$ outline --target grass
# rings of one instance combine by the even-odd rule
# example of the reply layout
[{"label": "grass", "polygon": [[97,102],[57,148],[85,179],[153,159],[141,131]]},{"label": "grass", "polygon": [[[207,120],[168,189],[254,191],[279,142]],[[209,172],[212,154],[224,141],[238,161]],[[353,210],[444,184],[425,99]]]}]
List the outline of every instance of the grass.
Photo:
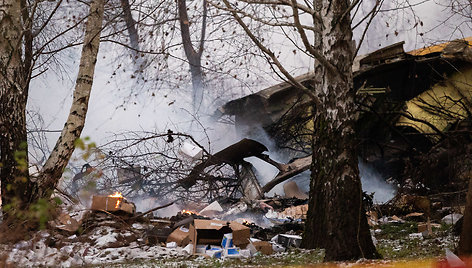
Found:
[{"label": "grass", "polygon": [[379,229],[382,231],[378,234],[376,234],[376,238],[379,239],[388,239],[392,240],[397,239],[401,239],[407,237],[408,237],[409,234],[418,232],[417,231],[417,223],[415,222],[407,222],[409,221],[402,223],[390,223],[379,225]]},{"label": "grass", "polygon": [[[379,231],[374,235],[378,241],[377,250],[383,255],[383,260],[374,261],[374,266],[366,266],[371,267],[375,267],[375,263],[381,264],[386,262],[399,260],[404,261],[412,260],[425,262],[432,261],[438,257],[443,256],[446,248],[453,250],[457,244],[457,238],[451,234],[452,226],[448,225],[443,225],[439,228],[433,228],[433,235],[426,238],[410,238],[410,233],[417,233],[417,222],[407,222],[403,223],[389,223],[378,226]],[[324,255],[322,250],[314,250],[292,249],[287,252],[274,254],[269,256],[260,255],[247,259],[232,259],[222,260],[191,256],[166,259],[144,260],[133,260],[125,263],[117,264],[108,264],[107,267],[175,267],[180,268],[193,267],[204,268],[209,267],[213,268],[228,267],[303,267],[310,266],[333,267],[337,265],[344,266],[343,264],[329,263],[323,263],[323,259]],[[421,265],[417,267],[430,267]],[[361,262],[360,266],[363,267]]]},{"label": "grass", "polygon": [[236,267],[269,267],[277,266],[281,267],[294,266],[314,265],[322,263],[324,255],[322,250],[314,250],[292,249],[287,252],[274,254],[269,256],[264,255],[260,255],[247,259],[228,259],[224,260],[216,259],[212,259],[201,257],[195,257],[179,258],[163,260],[139,260],[113,265],[109,265],[106,267],[172,267],[183,268],[190,267],[205,268]]},{"label": "grass", "polygon": [[390,223],[379,226],[381,232],[375,235],[378,241],[377,248],[384,258],[390,260],[407,259],[430,258],[441,256],[444,254],[446,248],[453,250],[457,244],[457,237],[452,236],[452,225],[443,225],[439,228],[433,228],[433,235],[428,237],[412,238],[409,235],[413,233],[417,233],[417,224],[414,222],[407,222],[403,223]]}]

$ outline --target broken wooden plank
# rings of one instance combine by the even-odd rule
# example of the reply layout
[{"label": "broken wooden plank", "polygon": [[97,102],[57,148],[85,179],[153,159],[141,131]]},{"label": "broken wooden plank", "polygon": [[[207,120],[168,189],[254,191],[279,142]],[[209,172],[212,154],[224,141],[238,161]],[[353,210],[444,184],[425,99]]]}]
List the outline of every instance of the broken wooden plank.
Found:
[{"label": "broken wooden plank", "polygon": [[269,192],[270,190],[280,183],[286,180],[307,170],[310,168],[312,160],[312,156],[310,154],[309,156],[302,158],[297,159],[292,162],[293,163],[285,164],[283,166],[283,170],[280,171],[276,177],[264,186],[262,188],[262,192],[265,193]]}]

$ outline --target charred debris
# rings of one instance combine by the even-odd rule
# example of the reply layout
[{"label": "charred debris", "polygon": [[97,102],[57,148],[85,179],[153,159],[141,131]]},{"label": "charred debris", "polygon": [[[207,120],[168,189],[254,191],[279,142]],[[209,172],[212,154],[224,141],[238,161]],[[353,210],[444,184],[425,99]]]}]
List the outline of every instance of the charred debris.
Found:
[{"label": "charred debris", "polygon": [[[80,212],[64,204],[58,210],[56,219],[47,222],[52,230],[49,234],[34,238],[21,247],[33,247],[34,241],[42,241],[47,247],[60,249],[65,245],[84,244],[75,251],[66,252],[71,261],[79,254],[84,263],[98,256],[100,249],[126,247],[139,248],[162,247],[178,255],[203,255],[216,258],[245,258],[259,254],[269,254],[299,246],[308,208],[308,195],[291,179],[309,169],[311,162],[312,111],[316,108],[306,96],[288,83],[282,83],[230,102],[219,108],[215,115],[219,120],[234,123],[240,136],[247,137],[212,154],[191,136],[170,130],[165,134],[141,133],[129,133],[97,149],[98,160],[93,166],[87,165],[74,178],[64,181],[58,194],[73,204],[77,200],[90,200]],[[416,221],[418,236],[431,236],[440,223],[460,224],[468,181],[472,172],[471,118],[472,114],[472,39],[468,38],[408,52],[403,51],[403,43],[397,43],[356,59],[354,83],[359,111],[357,127],[359,159],[378,171],[383,179],[397,187],[395,198],[384,204],[374,204],[370,193],[364,194],[364,204],[371,227],[393,222]],[[279,173],[267,183],[262,184],[253,165],[244,159],[255,157],[275,167]],[[257,130],[261,129],[275,141],[276,148],[270,148],[292,160],[283,163],[269,157],[267,145],[257,141]],[[267,198],[265,194],[283,182],[284,195]],[[311,72],[297,77],[298,81],[308,86],[314,77]]]},{"label": "charred debris", "polygon": [[[449,199],[459,197],[463,201],[470,172],[471,151],[472,71],[472,38],[467,38],[407,52],[403,48],[404,42],[397,43],[363,56],[358,56],[355,61],[354,72],[354,86],[352,90],[356,92],[359,114],[357,126],[359,159],[379,172],[384,179],[398,187],[398,194],[429,195]],[[225,104],[215,113],[215,117],[233,122],[240,133],[245,136],[252,137],[256,136],[255,130],[261,127],[275,142],[279,151],[283,154],[299,160],[311,155],[311,137],[313,130],[311,114],[315,108],[309,98],[290,84],[285,82]],[[298,81],[309,87],[314,74],[309,73],[296,77]],[[459,195],[441,195],[446,192],[457,193]]]}]

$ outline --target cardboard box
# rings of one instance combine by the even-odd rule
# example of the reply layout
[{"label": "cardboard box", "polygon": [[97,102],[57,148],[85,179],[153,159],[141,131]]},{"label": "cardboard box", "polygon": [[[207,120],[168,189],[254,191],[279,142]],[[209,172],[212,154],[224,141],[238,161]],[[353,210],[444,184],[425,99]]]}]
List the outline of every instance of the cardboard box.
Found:
[{"label": "cardboard box", "polygon": [[239,248],[233,247],[229,248],[227,248],[223,250],[223,257],[226,258],[238,258],[242,257],[240,255]]},{"label": "cardboard box", "polygon": [[167,243],[172,242],[176,242],[179,247],[184,247],[190,242],[189,229],[184,227],[185,226],[181,226],[173,231],[168,237],[166,241]]},{"label": "cardboard box", "polygon": [[273,249],[271,244],[269,242],[265,241],[255,241],[257,242],[252,242],[253,246],[257,249],[256,250],[264,254],[265,255],[270,255],[273,253]]},{"label": "cardboard box", "polygon": [[125,198],[121,197],[99,196],[93,196],[91,209],[94,210],[103,210],[111,212],[119,211],[123,211],[130,214],[134,214],[136,210],[136,208],[134,204],[127,201]]},{"label": "cardboard box", "polygon": [[220,258],[222,257],[223,249],[216,249],[213,248],[206,250],[206,253],[204,253],[212,258]]},{"label": "cardboard box", "polygon": [[230,227],[232,231],[233,239],[233,245],[241,248],[245,248],[249,243],[250,235],[250,228],[237,222],[231,221],[230,223]]},{"label": "cardboard box", "polygon": [[281,234],[280,233],[277,237],[277,243],[285,247],[285,248],[290,247],[300,247],[302,239],[302,237],[297,235]]},{"label": "cardboard box", "polygon": [[200,245],[196,245],[195,250],[196,253],[202,254],[206,253],[207,249],[210,249],[209,245],[202,245],[198,244]]},{"label": "cardboard box", "polygon": [[428,227],[427,223],[418,223],[417,228],[418,228],[418,232],[421,233],[427,230],[428,228],[426,227]]},{"label": "cardboard box", "polygon": [[233,247],[233,240],[232,233],[227,233],[229,234],[224,234],[221,245],[223,249],[224,248],[228,248]]},{"label": "cardboard box", "polygon": [[207,220],[195,219],[193,223],[190,226],[189,231],[190,243],[193,244],[195,254],[196,244],[221,245],[224,234],[232,233],[233,239],[233,244],[240,247],[245,248],[249,242],[250,234],[250,229],[243,225],[235,222],[231,222],[215,220]]}]

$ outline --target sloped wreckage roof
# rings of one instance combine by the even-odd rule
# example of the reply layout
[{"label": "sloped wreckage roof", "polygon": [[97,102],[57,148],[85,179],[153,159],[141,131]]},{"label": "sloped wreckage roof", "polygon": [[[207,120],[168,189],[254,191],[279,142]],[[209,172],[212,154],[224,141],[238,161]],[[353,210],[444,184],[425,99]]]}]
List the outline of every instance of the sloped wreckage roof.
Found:
[{"label": "sloped wreckage roof", "polygon": [[[460,98],[472,104],[472,68],[472,37],[470,37],[407,52],[403,50],[404,41],[383,48],[366,55],[356,57],[353,67],[354,77],[354,90],[359,94],[380,94],[387,93],[390,99],[401,102],[405,102],[406,114],[398,119],[397,126],[410,126],[421,132],[426,133],[434,132],[435,128],[442,131],[454,120],[466,118],[467,112]],[[309,98],[288,82],[283,82],[252,94],[231,101],[219,108],[217,112],[220,116],[225,115],[236,115],[236,125],[258,125],[267,126],[276,122],[292,107],[311,104]],[[446,119],[428,109],[432,102],[456,115],[455,118]],[[295,78],[302,84],[308,85],[315,78],[314,73],[306,73]],[[430,123],[425,123],[418,122],[425,120]],[[416,117],[421,120],[412,120]]]}]

